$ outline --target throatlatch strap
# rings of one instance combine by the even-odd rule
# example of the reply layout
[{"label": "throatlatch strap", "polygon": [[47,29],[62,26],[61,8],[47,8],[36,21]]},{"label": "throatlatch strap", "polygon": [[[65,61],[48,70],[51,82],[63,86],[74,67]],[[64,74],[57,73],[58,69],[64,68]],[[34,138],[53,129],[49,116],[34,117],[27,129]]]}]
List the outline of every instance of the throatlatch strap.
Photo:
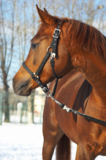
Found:
[{"label": "throatlatch strap", "polygon": [[53,97],[55,94],[58,83],[58,80],[60,79],[56,79],[54,87],[52,94]]},{"label": "throatlatch strap", "polygon": [[58,82],[58,80],[62,78],[63,77],[58,77],[55,72],[54,69],[55,62],[53,57],[50,61],[52,69],[52,71],[56,79],[54,87],[52,94],[54,97],[55,94]]}]

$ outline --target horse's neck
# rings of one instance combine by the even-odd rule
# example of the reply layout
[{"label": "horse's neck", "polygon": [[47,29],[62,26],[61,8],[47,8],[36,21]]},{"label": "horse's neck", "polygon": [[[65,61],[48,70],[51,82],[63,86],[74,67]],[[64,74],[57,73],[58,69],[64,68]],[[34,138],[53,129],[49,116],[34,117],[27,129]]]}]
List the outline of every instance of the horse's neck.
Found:
[{"label": "horse's neck", "polygon": [[83,54],[75,55],[72,57],[72,63],[74,68],[76,68],[82,73],[92,86],[93,87],[93,91],[100,97],[104,100],[106,101],[106,73],[106,65],[104,60],[100,56],[94,55],[88,53],[86,54],[87,53]]}]

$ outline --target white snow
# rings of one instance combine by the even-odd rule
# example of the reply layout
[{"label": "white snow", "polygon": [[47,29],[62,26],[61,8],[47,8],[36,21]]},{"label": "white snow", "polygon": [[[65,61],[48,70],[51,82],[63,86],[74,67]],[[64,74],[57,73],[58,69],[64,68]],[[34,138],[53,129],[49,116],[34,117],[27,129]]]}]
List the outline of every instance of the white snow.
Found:
[{"label": "white snow", "polygon": [[[26,124],[20,124],[6,123],[2,123],[4,124],[0,126],[0,160],[42,160],[42,147],[43,143],[42,128],[42,124],[34,124],[30,125]],[[72,147],[72,160],[75,160],[76,146],[73,142]],[[106,160],[106,156],[104,157],[100,156],[95,160]],[[53,156],[52,160],[55,160],[55,156]]]}]

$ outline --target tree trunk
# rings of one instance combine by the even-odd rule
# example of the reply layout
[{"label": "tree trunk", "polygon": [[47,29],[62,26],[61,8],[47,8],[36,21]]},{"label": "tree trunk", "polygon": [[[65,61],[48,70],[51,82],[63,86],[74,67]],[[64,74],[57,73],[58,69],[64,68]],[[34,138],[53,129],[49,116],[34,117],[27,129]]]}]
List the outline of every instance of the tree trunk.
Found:
[{"label": "tree trunk", "polygon": [[7,85],[4,93],[4,111],[5,117],[4,122],[10,122],[9,113],[9,93],[8,89],[9,87]]},{"label": "tree trunk", "polygon": [[33,114],[34,110],[34,93],[32,93],[28,98],[28,123],[30,124],[34,123],[34,112]]}]

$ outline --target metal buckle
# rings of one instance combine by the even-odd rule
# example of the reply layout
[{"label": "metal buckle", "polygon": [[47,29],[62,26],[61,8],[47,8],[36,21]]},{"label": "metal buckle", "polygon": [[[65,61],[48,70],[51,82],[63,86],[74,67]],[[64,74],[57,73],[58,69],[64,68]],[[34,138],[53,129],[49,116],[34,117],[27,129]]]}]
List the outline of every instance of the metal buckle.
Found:
[{"label": "metal buckle", "polygon": [[36,73],[33,73],[35,77],[39,79],[39,76],[36,75]]},{"label": "metal buckle", "polygon": [[[58,38],[60,34],[61,30],[57,28],[55,28],[53,35],[54,38]],[[59,35],[55,35],[56,33],[54,32],[58,31],[59,33]]]},{"label": "metal buckle", "polygon": [[51,53],[51,60],[53,57],[53,60],[56,56],[56,53]]},{"label": "metal buckle", "polygon": [[50,89],[46,94],[47,97],[51,97],[51,94],[52,96]]}]

